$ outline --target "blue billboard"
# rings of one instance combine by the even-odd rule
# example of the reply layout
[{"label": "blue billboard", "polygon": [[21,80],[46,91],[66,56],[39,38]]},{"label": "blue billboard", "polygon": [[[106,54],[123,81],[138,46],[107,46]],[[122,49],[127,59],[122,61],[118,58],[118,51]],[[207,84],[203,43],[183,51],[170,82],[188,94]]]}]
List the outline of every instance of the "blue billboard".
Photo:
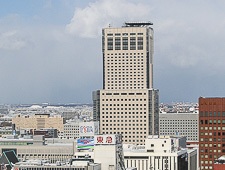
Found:
[{"label": "blue billboard", "polygon": [[86,139],[77,139],[77,149],[80,150],[87,150],[95,148],[94,147],[94,139],[88,139],[84,138]]}]

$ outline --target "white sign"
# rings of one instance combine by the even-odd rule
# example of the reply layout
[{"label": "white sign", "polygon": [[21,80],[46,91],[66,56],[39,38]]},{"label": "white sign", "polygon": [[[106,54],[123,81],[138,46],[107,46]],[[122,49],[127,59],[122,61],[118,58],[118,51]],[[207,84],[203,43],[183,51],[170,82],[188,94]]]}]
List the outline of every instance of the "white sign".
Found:
[{"label": "white sign", "polygon": [[119,135],[95,135],[94,139],[95,145],[113,145],[122,143],[121,138],[123,136]]},{"label": "white sign", "polygon": [[89,136],[95,136],[93,135],[98,134],[99,126],[98,127],[98,122],[83,122],[79,123],[79,135],[82,136],[88,137]]},{"label": "white sign", "polygon": [[93,133],[94,131],[93,126],[80,126],[80,133]]}]

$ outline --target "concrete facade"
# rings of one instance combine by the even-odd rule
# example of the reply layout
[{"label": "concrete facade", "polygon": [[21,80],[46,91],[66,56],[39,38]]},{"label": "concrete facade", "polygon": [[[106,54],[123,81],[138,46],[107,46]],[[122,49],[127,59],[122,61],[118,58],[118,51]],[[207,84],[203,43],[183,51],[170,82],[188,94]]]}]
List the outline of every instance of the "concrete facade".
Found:
[{"label": "concrete facade", "polygon": [[137,167],[137,170],[148,170],[146,169],[155,170],[191,170],[196,170],[197,168],[197,151],[195,150],[188,150],[184,148],[185,144],[185,138],[174,137],[164,136],[150,136],[146,139],[145,146],[131,146],[125,149],[124,147],[124,155],[125,167]]},{"label": "concrete facade", "polygon": [[95,135],[99,134],[99,122],[85,122],[77,120],[73,120],[75,121],[69,121],[65,124],[64,125],[64,130],[61,138],[68,139],[88,138],[94,138],[94,134]]},{"label": "concrete facade", "polygon": [[17,170],[24,169],[35,170],[39,169],[44,170],[101,170],[101,166],[100,164],[96,164],[91,161],[93,160],[83,159],[76,159],[78,160],[71,159],[70,162],[72,163],[61,163],[60,161],[55,164],[50,164],[50,163],[40,159],[35,159],[37,160],[28,160],[23,162],[19,162],[14,165],[14,169]]},{"label": "concrete facade", "polygon": [[96,135],[94,141],[95,139],[94,156],[94,162],[97,163],[101,164],[101,169],[108,170],[125,170],[124,162],[123,149],[122,140],[122,136],[120,135]]},{"label": "concrete facade", "polygon": [[93,92],[93,116],[95,120],[100,122],[100,133],[105,134],[123,134],[123,143],[143,144],[146,137],[151,134],[158,134],[159,123],[158,122],[158,103],[159,99],[158,94],[158,90],[153,89],[153,35],[153,29],[146,23],[127,23],[124,27],[118,28],[104,28],[102,32],[103,68],[103,89]]},{"label": "concrete facade", "polygon": [[[135,167],[139,170],[180,170],[197,170],[198,165],[198,161],[197,157],[198,151],[195,149],[189,149],[191,150],[186,149],[186,137],[156,136],[148,136],[145,142],[145,145],[137,146],[138,145],[127,144],[123,145],[124,161],[125,168],[129,169],[131,167],[135,168]],[[110,164],[109,162],[115,161],[115,153],[113,154],[115,150],[115,146],[99,145],[97,150],[95,145],[94,152],[75,152],[75,158],[81,158],[88,157],[94,159],[95,161],[98,160],[97,163],[101,162],[101,160],[105,160],[105,163]],[[100,153],[97,159],[96,153]],[[96,152],[95,154],[92,153]]]},{"label": "concrete facade", "polygon": [[80,121],[69,121],[63,125],[64,127],[64,129],[61,135],[61,138],[68,139],[78,139],[79,137],[79,125]]},{"label": "concrete facade", "polygon": [[34,141],[33,139],[1,139],[0,142],[1,143],[0,148],[1,153],[6,150],[15,150],[16,153],[19,159],[19,160],[36,159],[42,159],[51,161],[49,162],[54,164],[57,160],[58,161],[64,162],[72,157],[74,153],[74,146],[72,142],[70,143],[65,143],[59,144],[61,143],[55,144],[51,144],[45,145],[43,140],[38,140]]},{"label": "concrete facade", "polygon": [[63,119],[60,115],[54,116],[50,116],[50,114],[36,114],[34,115],[16,115],[16,116],[12,118],[12,123],[15,124],[16,128],[16,130],[25,129],[37,129],[50,128],[54,128],[60,131],[63,131]]},{"label": "concrete facade", "polygon": [[187,141],[198,141],[198,130],[199,128],[198,113],[195,113],[192,112],[188,113],[160,113],[159,116],[159,134],[162,135],[171,135],[169,136],[176,135],[185,136],[187,137]]}]

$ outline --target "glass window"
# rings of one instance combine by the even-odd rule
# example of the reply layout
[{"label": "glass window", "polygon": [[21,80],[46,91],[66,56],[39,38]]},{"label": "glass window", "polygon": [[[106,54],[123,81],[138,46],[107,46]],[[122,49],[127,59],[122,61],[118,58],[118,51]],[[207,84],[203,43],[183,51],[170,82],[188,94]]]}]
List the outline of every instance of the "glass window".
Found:
[{"label": "glass window", "polygon": [[121,50],[121,38],[120,37],[116,37],[115,40],[115,50]]},{"label": "glass window", "polygon": [[124,37],[122,38],[123,44],[123,50],[128,50],[128,37]]},{"label": "glass window", "polygon": [[225,117],[225,112],[222,112],[222,116]]},{"label": "glass window", "polygon": [[136,50],[136,37],[131,37],[130,40],[130,50]]},{"label": "glass window", "polygon": [[107,47],[108,50],[113,50],[113,38],[109,37],[107,39],[107,45],[108,49]]}]

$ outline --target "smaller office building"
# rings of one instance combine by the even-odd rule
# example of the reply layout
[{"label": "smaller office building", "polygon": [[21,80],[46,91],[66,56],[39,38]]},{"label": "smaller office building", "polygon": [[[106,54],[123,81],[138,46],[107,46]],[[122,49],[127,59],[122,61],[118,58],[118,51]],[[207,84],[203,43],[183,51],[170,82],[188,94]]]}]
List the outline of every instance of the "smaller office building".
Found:
[{"label": "smaller office building", "polygon": [[160,113],[159,116],[159,131],[160,135],[174,135],[185,136],[187,137],[187,141],[190,142],[191,141],[198,142],[198,118],[199,115],[198,112],[190,112],[188,113]]},{"label": "smaller office building", "polygon": [[33,115],[18,115],[12,118],[12,123],[15,124],[16,129],[17,131],[21,129],[37,129],[50,128],[54,128],[58,130],[59,131],[63,131],[63,117],[59,116],[61,115],[50,116],[50,114],[35,114]]},{"label": "smaller office building", "polygon": [[178,138],[180,137],[158,136],[150,136],[146,139],[145,144],[145,146],[137,146],[127,145],[126,149],[124,146],[124,158],[125,166],[126,168],[131,167],[135,167],[139,170],[145,169],[158,170],[160,169],[165,170],[196,170],[197,168],[197,150],[187,150],[186,147],[186,138],[184,137]]}]

